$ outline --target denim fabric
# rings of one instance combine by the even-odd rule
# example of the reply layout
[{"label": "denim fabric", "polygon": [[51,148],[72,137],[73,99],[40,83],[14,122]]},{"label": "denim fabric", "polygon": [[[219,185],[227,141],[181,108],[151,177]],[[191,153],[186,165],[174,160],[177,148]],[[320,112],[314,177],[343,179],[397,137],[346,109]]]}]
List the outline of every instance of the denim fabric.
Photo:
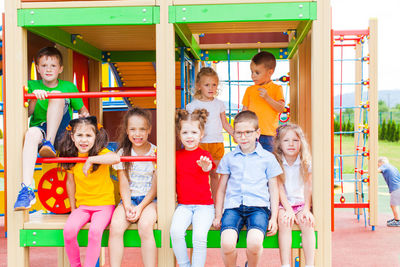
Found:
[{"label": "denim fabric", "polygon": [[259,207],[239,205],[241,206],[238,208],[226,209],[223,214],[221,222],[221,233],[227,229],[231,229],[235,230],[238,234],[245,224],[247,231],[251,229],[257,229],[261,231],[265,235],[267,230],[270,217],[271,214],[269,209],[266,207]]},{"label": "denim fabric", "polygon": [[[180,267],[204,267],[206,259],[207,247],[207,235],[215,215],[214,205],[187,205],[179,204],[175,211],[172,220],[170,232],[172,247],[178,263]],[[191,223],[193,227],[193,238],[192,242],[193,244],[192,265],[190,262],[187,252],[187,248],[185,239],[186,231]]]}]

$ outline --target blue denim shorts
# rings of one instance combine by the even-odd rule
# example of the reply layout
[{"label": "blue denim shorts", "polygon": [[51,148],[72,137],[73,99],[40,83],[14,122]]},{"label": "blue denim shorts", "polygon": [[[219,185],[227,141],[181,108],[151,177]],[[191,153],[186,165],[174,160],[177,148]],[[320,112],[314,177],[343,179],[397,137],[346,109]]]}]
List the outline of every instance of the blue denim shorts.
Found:
[{"label": "blue denim shorts", "polygon": [[273,152],[273,136],[265,135],[260,135],[259,140],[259,142],[263,148],[264,149],[270,152]]},{"label": "blue denim shorts", "polygon": [[[145,197],[145,195],[141,196],[131,196],[131,201],[132,205],[137,206],[142,202]],[[156,197],[153,201],[153,202],[157,202]],[[120,204],[122,203],[122,199],[121,198]]]},{"label": "blue denim shorts", "polygon": [[257,229],[264,233],[264,237],[267,230],[269,221],[271,215],[270,210],[266,207],[257,207],[240,205],[238,208],[226,209],[223,214],[221,222],[221,233],[227,229],[231,229],[235,230],[238,234],[245,224],[247,230],[253,229]]},{"label": "blue denim shorts", "polygon": [[[57,146],[59,141],[60,141],[64,134],[66,130],[67,125],[68,126],[71,119],[69,111],[69,106],[67,102],[64,107],[63,114],[63,116],[56,134],[54,145],[56,150],[58,150],[58,148]],[[46,140],[47,124],[47,122],[43,122],[43,123],[34,127],[38,127],[41,130],[43,137],[44,140]],[[40,149],[42,145],[39,145],[39,151]]]}]

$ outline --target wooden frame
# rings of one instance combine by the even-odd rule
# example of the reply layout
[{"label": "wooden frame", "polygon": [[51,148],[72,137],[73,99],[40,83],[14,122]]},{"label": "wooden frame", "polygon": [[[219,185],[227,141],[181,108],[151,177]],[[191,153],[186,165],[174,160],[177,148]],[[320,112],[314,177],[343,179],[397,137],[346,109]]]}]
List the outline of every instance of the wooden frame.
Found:
[{"label": "wooden frame", "polygon": [[[311,142],[313,155],[313,173],[314,181],[313,188],[314,212],[316,219],[316,229],[318,233],[318,247],[316,255],[316,266],[331,266],[330,197],[330,136],[330,95],[329,91],[330,81],[330,10],[329,1],[265,0],[221,0],[219,4],[230,4],[307,2],[311,5],[317,4],[317,19],[304,26],[301,36],[305,40],[293,43],[295,48],[290,51],[293,55],[291,62],[291,70],[293,74],[291,81],[292,87],[297,89],[291,96],[293,103],[291,114],[293,120],[305,125]],[[6,54],[8,62],[27,62],[27,30],[18,26],[17,9],[98,7],[155,5],[159,7],[159,22],[155,25],[157,100],[157,125],[158,157],[157,168],[159,189],[158,194],[158,228],[162,233],[162,243],[158,253],[159,266],[174,266],[174,255],[169,246],[169,228],[175,205],[175,167],[174,163],[175,151],[175,134],[174,123],[175,105],[175,78],[175,56],[175,35],[174,26],[169,20],[170,16],[169,9],[174,5],[186,5],[215,4],[210,0],[182,0],[94,1],[26,2],[16,1],[6,1],[6,41]],[[5,104],[7,112],[6,128],[8,152],[5,158],[7,162],[6,175],[14,179],[7,179],[7,204],[8,208],[7,217],[9,227],[8,236],[8,266],[29,266],[29,250],[19,246],[19,229],[23,229],[24,217],[22,213],[15,212],[11,209],[17,196],[19,180],[14,177],[22,177],[20,168],[23,134],[26,130],[26,113],[23,107],[22,87],[27,84],[27,70],[24,64],[22,70],[20,64],[7,64],[6,90],[7,100]],[[96,49],[90,64],[91,82],[90,90],[96,90],[96,86],[99,82],[101,70],[98,62],[101,58]],[[196,38],[190,35],[183,29],[179,37],[187,36],[186,42],[196,48]],[[100,105],[96,102],[91,104],[98,115],[102,114]],[[200,29],[202,25],[188,25],[189,30]],[[244,23],[245,27],[254,27],[255,23]],[[271,20],[270,24],[277,28],[279,23]],[[216,24],[209,23],[211,33]],[[71,33],[66,30],[67,40]],[[60,250],[60,254],[65,262],[65,257]],[[70,48],[75,50],[76,46],[70,45]],[[371,77],[371,87],[374,82]],[[90,44],[90,40],[84,40]],[[303,47],[298,50],[297,46]]]}]

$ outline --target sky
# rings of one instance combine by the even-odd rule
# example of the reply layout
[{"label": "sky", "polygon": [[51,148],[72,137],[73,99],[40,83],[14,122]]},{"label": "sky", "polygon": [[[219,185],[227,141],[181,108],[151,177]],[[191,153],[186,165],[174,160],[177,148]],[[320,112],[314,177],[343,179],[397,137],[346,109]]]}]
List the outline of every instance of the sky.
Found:
[{"label": "sky", "polygon": [[[379,90],[391,90],[400,89],[400,85],[394,82],[394,78],[399,76],[400,70],[400,55],[393,46],[400,43],[400,34],[396,34],[398,22],[400,6],[400,0],[395,0],[331,0],[332,12],[332,26],[334,30],[353,29],[368,29],[369,18],[374,17],[378,18],[378,86]],[[278,68],[276,73],[280,76],[281,74],[286,72],[286,67],[282,67],[282,72]],[[4,12],[4,0],[0,0],[0,12]]]}]

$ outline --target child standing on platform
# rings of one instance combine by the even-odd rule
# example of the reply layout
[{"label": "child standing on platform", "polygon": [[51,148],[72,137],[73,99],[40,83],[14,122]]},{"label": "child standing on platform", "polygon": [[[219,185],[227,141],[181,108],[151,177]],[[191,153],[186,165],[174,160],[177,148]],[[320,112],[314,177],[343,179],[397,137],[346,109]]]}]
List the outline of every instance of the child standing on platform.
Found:
[{"label": "child standing on platform", "polygon": [[278,218],[279,232],[279,244],[282,267],[289,267],[290,263],[292,236],[292,228],[294,223],[298,224],[302,233],[302,246],[304,250],[306,267],[310,267],[314,266],[315,239],[314,228],[314,217],[311,212],[312,192],[311,158],[308,146],[302,130],[298,125],[292,124],[278,126],[276,137],[274,143],[274,152],[284,171],[279,177],[278,181],[280,200],[280,206]]},{"label": "child standing on platform", "polygon": [[63,163],[59,164],[67,171],[67,190],[71,207],[71,212],[64,226],[64,236],[65,248],[71,267],[81,267],[79,246],[77,240],[77,236],[79,231],[87,222],[91,222],[88,235],[88,244],[86,254],[86,258],[83,266],[87,267],[91,267],[95,266],[100,254],[101,241],[103,232],[110,222],[115,207],[114,192],[114,187],[110,175],[110,165],[120,162],[120,157],[115,153],[110,151],[106,148],[108,141],[108,137],[106,132],[102,126],[97,124],[97,118],[95,116],[71,120],[64,136],[60,143],[60,157],[88,157],[85,163]]},{"label": "child standing on platform", "polygon": [[249,267],[257,267],[263,251],[263,242],[266,232],[268,236],[277,234],[277,217],[279,197],[276,177],[282,173],[281,167],[273,155],[262,148],[260,144],[256,141],[260,134],[257,116],[253,111],[242,111],[235,116],[234,123],[234,136],[238,145],[235,150],[225,155],[218,166],[217,173],[221,174],[216,197],[216,215],[213,223],[214,227],[221,227],[221,246],[225,267],[236,267],[237,254],[236,247],[239,234],[244,224],[247,228],[247,255]]},{"label": "child standing on platform", "polygon": [[74,84],[70,82],[58,79],[63,70],[62,56],[58,49],[51,47],[45,47],[38,52],[35,62],[37,71],[42,80],[28,80],[28,93],[33,93],[37,99],[30,99],[28,107],[28,117],[30,117],[29,128],[25,135],[25,140],[23,148],[22,187],[19,193],[18,198],[14,206],[14,210],[28,210],[36,201],[34,190],[34,171],[38,150],[41,157],[55,157],[56,153],[55,149],[65,130],[72,117],[72,110],[78,110],[80,116],[90,116],[81,98],[61,99],[47,99],[47,95],[55,93],[78,93],[78,90]]},{"label": "child standing on platform", "polygon": [[388,186],[390,194],[390,206],[393,212],[394,218],[388,221],[387,222],[387,226],[392,227],[400,227],[400,218],[398,210],[398,206],[400,206],[400,174],[397,168],[390,164],[388,159],[385,157],[378,157],[378,172],[382,173],[383,176]]},{"label": "child standing on platform", "polygon": [[[209,172],[216,167],[209,152],[202,149],[198,146],[203,135],[208,113],[205,109],[200,110],[195,110],[190,114],[185,110],[178,110],[176,116],[176,127],[177,133],[184,147],[176,152],[176,188],[178,205],[173,215],[170,232],[172,247],[178,263],[180,267],[203,267],[206,261],[207,245],[207,235],[214,218],[214,207],[210,189],[209,178]],[[193,248],[192,262],[191,264],[187,253],[187,248],[185,240],[186,231],[191,223],[193,227]]]},{"label": "child standing on platform", "polygon": [[[126,229],[133,223],[137,222],[139,235],[141,240],[141,248],[143,264],[146,267],[155,267],[157,262],[157,250],[153,233],[153,229],[157,219],[157,206],[155,200],[157,189],[157,181],[155,169],[155,162],[129,162],[119,163],[113,166],[118,172],[121,200],[115,211],[111,222],[109,243],[110,261],[110,267],[120,267],[122,262],[124,250],[123,236]],[[138,108],[132,108],[125,115],[122,122],[119,143],[118,155],[123,156],[154,156],[156,152],[156,146],[150,143],[148,139],[151,129],[151,112]]]},{"label": "child standing on platform", "polygon": [[[195,88],[194,100],[185,107],[191,113],[196,109],[206,109],[209,114],[205,126],[204,135],[199,146],[210,153],[217,167],[224,154],[224,140],[222,132],[223,127],[230,135],[233,135],[233,129],[227,120],[225,113],[225,107],[224,103],[216,98],[219,81],[218,75],[215,70],[209,67],[204,67],[197,73]],[[213,198],[215,198],[215,194],[218,184],[218,175],[214,170],[210,170],[210,181]]]},{"label": "child standing on platform", "polygon": [[271,77],[273,75],[276,65],[276,59],[271,53],[264,51],[257,53],[252,59],[250,65],[251,73],[251,77],[255,84],[247,88],[242,100],[243,110],[250,110],[256,113],[258,118],[261,132],[259,139],[259,141],[263,148],[271,152],[273,149],[273,138],[275,135],[279,119],[279,113],[283,113],[285,106],[285,102],[283,94],[282,86],[276,84],[272,82]]}]

